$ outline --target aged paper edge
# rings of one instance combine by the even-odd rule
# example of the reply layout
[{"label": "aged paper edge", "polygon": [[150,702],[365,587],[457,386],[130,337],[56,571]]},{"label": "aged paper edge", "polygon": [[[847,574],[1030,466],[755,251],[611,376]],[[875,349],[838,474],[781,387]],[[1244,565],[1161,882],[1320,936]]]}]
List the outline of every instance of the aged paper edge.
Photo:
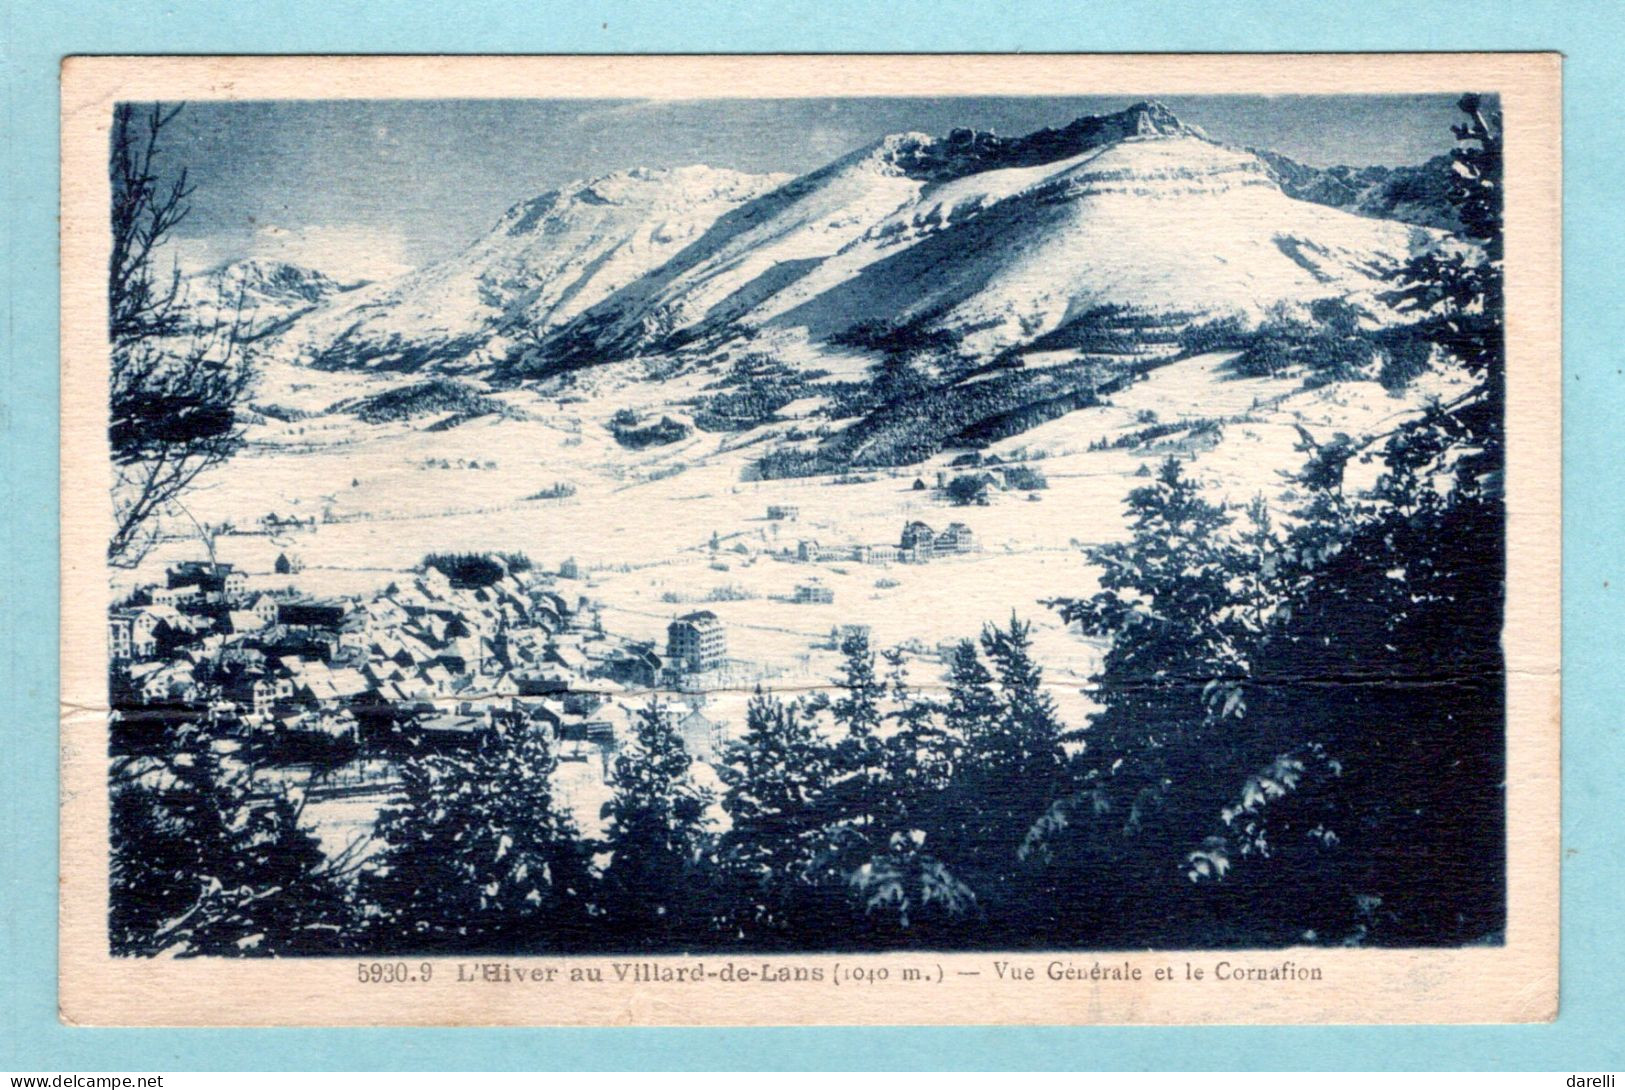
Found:
[{"label": "aged paper edge", "polygon": [[[62,68],[62,602],[61,635],[60,1016],[67,1024],[171,1026],[569,1025],[1154,1024],[1524,1022],[1554,1019],[1558,998],[1560,682],[1560,56],[1551,53],[1415,54],[394,57],[72,57]],[[139,961],[112,957],[107,947],[107,830],[104,618],[109,592],[102,554],[110,516],[105,404],[106,151],[111,103],[123,99],[603,97],[606,87],[618,98],[803,97],[885,95],[1499,92],[1505,112],[1508,371],[1508,580],[1505,637],[1508,671],[1508,926],[1505,946],[1442,950],[1332,949],[1226,952],[818,955],[771,958],[775,966],[825,968],[822,984],[576,985],[553,983],[402,988],[358,984],[355,959]],[[1268,967],[1288,960],[1323,972],[1320,982],[1220,984],[1212,978],[1219,961]],[[1141,967],[1140,984],[1050,982],[1044,970],[1051,961]],[[763,958],[494,958],[512,967],[609,967],[610,961],[726,962],[755,967]],[[891,968],[894,983],[831,985],[829,968]],[[1035,968],[1037,980],[1017,986],[992,980],[994,959]],[[1157,967],[1205,967],[1203,984],[1154,983]],[[436,959],[437,978],[452,979],[464,959]],[[915,968],[939,983],[895,983],[903,968]]]}]

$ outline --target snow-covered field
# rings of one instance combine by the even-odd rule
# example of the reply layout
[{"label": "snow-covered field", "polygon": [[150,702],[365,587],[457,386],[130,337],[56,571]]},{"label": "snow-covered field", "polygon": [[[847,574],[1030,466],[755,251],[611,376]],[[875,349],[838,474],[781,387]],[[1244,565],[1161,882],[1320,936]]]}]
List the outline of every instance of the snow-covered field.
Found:
[{"label": "snow-covered field", "polygon": [[[942,680],[935,648],[1016,614],[1035,623],[1036,649],[1066,713],[1078,718],[1088,710],[1078,690],[1098,662],[1099,645],[1065,629],[1042,599],[1093,592],[1096,578],[1080,548],[1125,535],[1124,498],[1164,455],[1180,454],[1214,497],[1238,503],[1282,491],[1282,472],[1302,463],[1296,424],[1322,437],[1380,432],[1449,385],[1437,375],[1400,401],[1369,381],[1305,391],[1299,380],[1234,377],[1225,355],[1207,355],[1162,366],[1100,407],[1082,409],[998,443],[982,453],[1038,467],[1049,482],[1036,501],[1019,492],[994,492],[989,506],[953,507],[931,489],[957,451],[906,468],[864,471],[855,484],[828,477],[746,482],[741,471],[763,448],[747,435],[698,432],[669,446],[629,452],[614,441],[606,422],[620,408],[653,414],[700,389],[703,374],[658,383],[638,382],[632,364],[601,369],[585,399],[561,400],[526,391],[500,395],[525,418],[487,416],[443,430],[424,430],[435,418],[375,425],[323,408],[409,379],[273,365],[256,388],[255,399],[318,415],[254,425],[246,451],[193,495],[191,513],[204,523],[253,527],[265,514],[316,518],[314,527],[276,535],[226,534],[217,539],[218,559],[244,567],[263,586],[296,585],[311,594],[363,593],[386,584],[436,550],[522,551],[546,571],[573,557],[583,577],[569,586],[600,604],[606,630],[661,643],[670,618],[698,607],[714,610],[728,627],[731,657],[780,690],[825,686],[839,665],[828,635],[839,624],[869,624],[876,646],[915,646],[914,683],[929,686]],[[793,551],[803,539],[836,548],[897,542],[905,523],[918,518],[939,530],[955,520],[976,534],[977,551],[924,564],[795,561]],[[1129,449],[1091,449],[1158,423],[1237,418],[1216,442],[1187,442],[1180,434]],[[165,563],[199,554],[203,545],[183,537],[166,543],[122,582],[155,579]],[[796,604],[795,587],[816,578],[834,592],[832,604]],[[272,565],[284,553],[305,565],[296,576],[277,576]],[[717,697],[714,708],[736,703],[739,722],[749,685]],[[530,498],[561,481],[576,489],[566,498]],[[797,507],[795,519],[769,519],[773,504]]]}]

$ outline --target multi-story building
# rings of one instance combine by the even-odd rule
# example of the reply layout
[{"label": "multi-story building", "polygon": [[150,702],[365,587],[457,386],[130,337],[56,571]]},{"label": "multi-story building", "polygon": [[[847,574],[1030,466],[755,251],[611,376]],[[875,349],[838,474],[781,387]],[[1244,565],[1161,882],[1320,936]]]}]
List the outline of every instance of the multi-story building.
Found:
[{"label": "multi-story building", "polygon": [[834,599],[833,589],[820,583],[813,582],[799,585],[795,588],[794,602],[798,604],[831,604]]},{"label": "multi-story building", "polygon": [[863,544],[855,547],[853,551],[853,559],[860,563],[875,565],[894,563],[899,560],[899,551],[897,547],[889,544]]},{"label": "multi-story building", "polygon": [[672,621],[668,626],[667,661],[671,668],[687,672],[700,672],[721,666],[726,659],[727,649],[726,631],[716,613],[706,610],[689,613]]},{"label": "multi-story building", "polygon": [[279,607],[277,601],[267,594],[261,594],[253,602],[250,608],[254,613],[260,617],[265,625],[270,625],[278,623],[279,615]]},{"label": "multi-story building", "polygon": [[165,587],[152,587],[149,593],[152,603],[156,605],[177,606],[192,599],[201,597],[202,592],[196,584],[192,585]]},{"label": "multi-story building", "polygon": [[938,555],[966,553],[974,551],[974,532],[963,522],[953,522],[938,535],[934,544],[934,550]]},{"label": "multi-story building", "polygon": [[118,611],[109,615],[108,624],[108,645],[110,660],[116,663],[130,660],[132,653],[132,629],[135,615],[127,611]]},{"label": "multi-story building", "polygon": [[183,641],[196,631],[197,623],[173,607],[159,606],[150,606],[133,612],[131,617],[130,634],[130,655],[133,660],[144,660],[154,657],[158,651],[158,635],[160,629],[164,629],[168,642]]},{"label": "multi-story building", "polygon": [[928,549],[933,546],[935,539],[935,534],[932,527],[922,521],[915,520],[906,524],[902,532],[900,543],[900,551],[906,554],[914,550],[922,544]]},{"label": "multi-story building", "polygon": [[246,595],[248,587],[247,575],[230,565],[204,562],[184,562],[169,569],[166,574],[167,590],[180,590],[187,587],[194,587],[209,601],[235,601]]}]

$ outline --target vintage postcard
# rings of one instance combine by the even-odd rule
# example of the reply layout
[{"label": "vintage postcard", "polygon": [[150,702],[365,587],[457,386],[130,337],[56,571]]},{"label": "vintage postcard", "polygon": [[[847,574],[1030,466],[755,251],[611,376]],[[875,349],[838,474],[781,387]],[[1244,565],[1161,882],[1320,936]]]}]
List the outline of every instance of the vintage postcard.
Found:
[{"label": "vintage postcard", "polygon": [[1519,1022],[1553,1018],[1558,998],[1560,60],[1553,54],[1361,56],[87,57],[63,65],[61,1017],[82,1025],[467,1025]]}]

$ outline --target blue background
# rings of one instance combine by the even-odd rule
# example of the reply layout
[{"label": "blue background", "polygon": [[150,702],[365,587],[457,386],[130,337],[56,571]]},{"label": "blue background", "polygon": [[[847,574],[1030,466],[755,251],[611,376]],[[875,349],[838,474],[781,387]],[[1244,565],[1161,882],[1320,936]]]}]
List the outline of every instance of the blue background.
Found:
[{"label": "blue background", "polygon": [[[633,3],[407,2],[0,2],[0,75],[6,80],[0,274],[8,280],[0,330],[0,481],[4,546],[0,603],[0,688],[7,711],[0,736],[0,1070],[651,1068],[1525,1068],[1576,1071],[1625,1067],[1625,972],[1619,928],[1625,896],[1625,824],[1622,801],[1620,557],[1625,449],[1619,424],[1625,373],[1617,316],[1622,292],[1619,194],[1625,6],[1605,0],[1479,4],[1430,0],[1268,3],[1033,2],[904,0],[759,4],[656,0]],[[56,800],[58,63],[71,53],[256,52],[559,52],[1435,50],[1554,49],[1565,53],[1564,673],[1564,860],[1562,1013],[1556,1024],[1524,1027],[605,1030],[461,1030],[178,1031],[65,1029],[55,1018]]]}]

